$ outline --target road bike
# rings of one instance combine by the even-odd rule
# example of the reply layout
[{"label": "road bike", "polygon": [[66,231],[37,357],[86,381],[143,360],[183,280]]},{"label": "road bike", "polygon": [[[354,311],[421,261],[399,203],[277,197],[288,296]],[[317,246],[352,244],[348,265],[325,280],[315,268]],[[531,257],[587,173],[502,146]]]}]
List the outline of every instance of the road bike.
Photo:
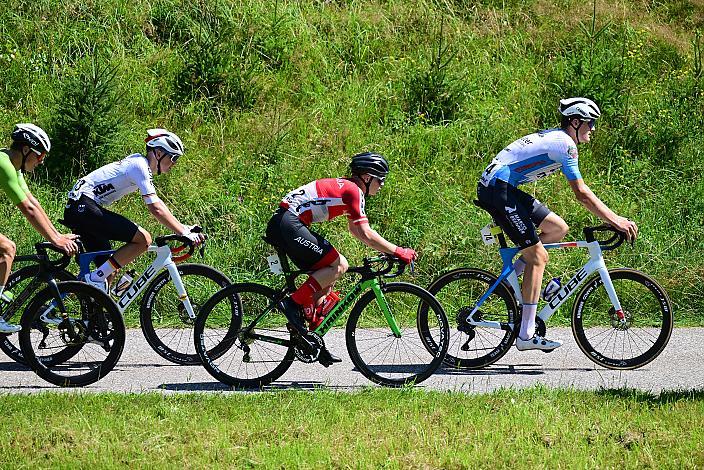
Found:
[{"label": "road bike", "polygon": [[[549,299],[536,317],[536,334],[545,337],[547,320],[570,298],[575,294],[571,318],[571,327],[576,342],[587,357],[597,364],[610,369],[635,369],[648,364],[661,353],[669,341],[673,326],[672,306],[666,291],[650,276],[630,268],[607,269],[602,253],[619,247],[625,240],[625,235],[608,225],[583,228],[585,241],[544,244],[546,249],[584,248],[589,252],[589,261]],[[428,290],[435,295],[453,320],[451,341],[445,362],[452,367],[462,369],[473,369],[487,366],[502,358],[513,344],[521,323],[520,314],[522,299],[518,278],[513,268],[514,259],[519,253],[519,249],[507,246],[505,237],[500,227],[493,225],[482,230],[483,240],[488,244],[498,243],[503,266],[499,276],[478,268],[459,268],[443,274],[432,282]],[[609,234],[606,240],[598,241],[594,235],[601,232]]]},{"label": "road bike", "polygon": [[[97,381],[115,366],[123,350],[125,341],[125,328],[122,317],[115,304],[108,295],[96,288],[81,282],[74,281],[56,282],[63,276],[62,272],[71,260],[66,254],[58,260],[50,260],[47,250],[60,251],[48,242],[35,244],[36,255],[16,256],[16,262],[32,262],[29,266],[22,268],[28,280],[20,290],[15,289],[16,297],[2,306],[2,315],[8,319],[23,308],[20,324],[23,329],[16,334],[27,364],[42,378],[57,385],[68,386],[81,386]],[[52,322],[42,322],[42,315],[48,309],[52,310],[54,317]]]},{"label": "road bike", "polygon": [[[154,262],[140,275],[135,277],[129,288],[125,288],[115,300],[121,315],[144,292],[140,307],[140,326],[149,345],[162,357],[176,364],[187,365],[200,364],[193,345],[192,327],[199,308],[212,295],[230,282],[226,275],[209,266],[195,263],[177,264],[193,256],[195,247],[187,237],[171,235],[157,238],[147,251],[155,254]],[[110,256],[114,250],[80,253],[77,257],[80,271],[78,277],[66,270],[67,262],[53,273],[59,280],[71,280],[82,279],[90,270],[90,263],[98,256]],[[13,292],[33,279],[37,270],[36,266],[29,266],[12,273],[6,289]],[[17,362],[26,363],[15,336],[7,335],[0,342],[0,349]],[[175,241],[182,245],[171,249],[168,244]],[[17,312],[16,308],[6,313],[8,319]],[[201,246],[201,256],[205,247]]]},{"label": "road bike", "polygon": [[[217,293],[203,306],[194,327],[196,349],[206,370],[220,382],[239,388],[259,388],[281,377],[296,359],[304,363],[315,363],[325,343],[323,339],[348,309],[352,308],[345,327],[346,346],[353,363],[364,376],[377,384],[395,386],[419,383],[428,378],[442,362],[448,344],[449,326],[442,307],[424,288],[405,282],[385,282],[389,278],[400,276],[407,265],[396,257],[385,255],[365,259],[362,266],[349,268],[347,272],[359,275],[360,279],[308,336],[317,343],[317,349],[311,352],[287,324],[287,320],[279,306],[281,300],[295,290],[295,279],[308,271],[290,271],[285,253],[277,248],[278,257],[274,259],[285,279],[285,287],[277,290],[257,283],[241,283],[228,286]],[[417,319],[421,306],[425,313],[424,325],[419,325]],[[436,346],[432,351],[425,347],[428,342]],[[217,349],[217,358],[210,354]]]}]

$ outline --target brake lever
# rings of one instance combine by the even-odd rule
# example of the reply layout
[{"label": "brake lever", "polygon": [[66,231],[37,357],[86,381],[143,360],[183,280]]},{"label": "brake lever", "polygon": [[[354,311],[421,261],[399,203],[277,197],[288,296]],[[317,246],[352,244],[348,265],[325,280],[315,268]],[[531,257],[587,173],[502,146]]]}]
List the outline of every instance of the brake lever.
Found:
[{"label": "brake lever", "polygon": [[414,274],[415,265],[415,261],[413,260],[411,260],[410,265],[410,274]]}]

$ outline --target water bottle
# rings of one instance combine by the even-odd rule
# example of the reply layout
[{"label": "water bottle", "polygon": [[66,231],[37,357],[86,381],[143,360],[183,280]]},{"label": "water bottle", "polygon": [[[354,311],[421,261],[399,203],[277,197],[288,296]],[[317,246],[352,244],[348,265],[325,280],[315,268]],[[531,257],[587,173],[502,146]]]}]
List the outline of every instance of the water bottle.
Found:
[{"label": "water bottle", "polygon": [[0,300],[5,303],[9,303],[13,301],[11,300],[14,300],[14,295],[11,293],[13,292],[5,291],[0,295]]},{"label": "water bottle", "polygon": [[121,297],[131,286],[133,282],[133,276],[136,274],[134,270],[131,270],[124,273],[120,278],[114,285],[112,290],[112,294],[116,297]]},{"label": "water bottle", "polygon": [[560,278],[552,278],[546,285],[542,292],[542,299],[548,303],[561,288],[561,283]]}]

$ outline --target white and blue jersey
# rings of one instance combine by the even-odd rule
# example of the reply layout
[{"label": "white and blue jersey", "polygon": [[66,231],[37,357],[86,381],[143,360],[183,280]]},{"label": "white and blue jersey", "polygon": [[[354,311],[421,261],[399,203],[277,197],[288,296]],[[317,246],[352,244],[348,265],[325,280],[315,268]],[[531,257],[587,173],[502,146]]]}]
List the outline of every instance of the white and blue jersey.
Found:
[{"label": "white and blue jersey", "polygon": [[582,178],[578,166],[578,154],[576,145],[570,136],[561,129],[548,129],[531,134],[515,141],[502,150],[492,161],[482,174],[479,182],[484,186],[491,186],[498,180],[503,181],[514,187],[540,179],[561,170],[569,181]]}]

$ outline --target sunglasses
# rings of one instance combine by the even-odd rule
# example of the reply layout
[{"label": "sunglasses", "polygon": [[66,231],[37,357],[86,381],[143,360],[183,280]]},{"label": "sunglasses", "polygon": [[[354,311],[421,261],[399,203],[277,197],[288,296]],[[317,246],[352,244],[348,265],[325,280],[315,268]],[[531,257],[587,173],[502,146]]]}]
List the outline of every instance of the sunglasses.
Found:
[{"label": "sunglasses", "polygon": [[374,178],[378,180],[381,187],[382,185],[383,187],[385,180],[385,176],[382,177],[378,176],[374,176]]},{"label": "sunglasses", "polygon": [[46,152],[40,152],[34,149],[31,149],[33,153],[35,153],[37,161],[41,164],[45,158],[46,156]]},{"label": "sunglasses", "polygon": [[590,130],[594,130],[596,120],[594,119],[589,119],[587,120],[580,120],[583,122],[587,123],[589,127]]},{"label": "sunglasses", "polygon": [[169,157],[172,163],[176,163],[180,157],[180,155],[172,154],[168,156]]}]

